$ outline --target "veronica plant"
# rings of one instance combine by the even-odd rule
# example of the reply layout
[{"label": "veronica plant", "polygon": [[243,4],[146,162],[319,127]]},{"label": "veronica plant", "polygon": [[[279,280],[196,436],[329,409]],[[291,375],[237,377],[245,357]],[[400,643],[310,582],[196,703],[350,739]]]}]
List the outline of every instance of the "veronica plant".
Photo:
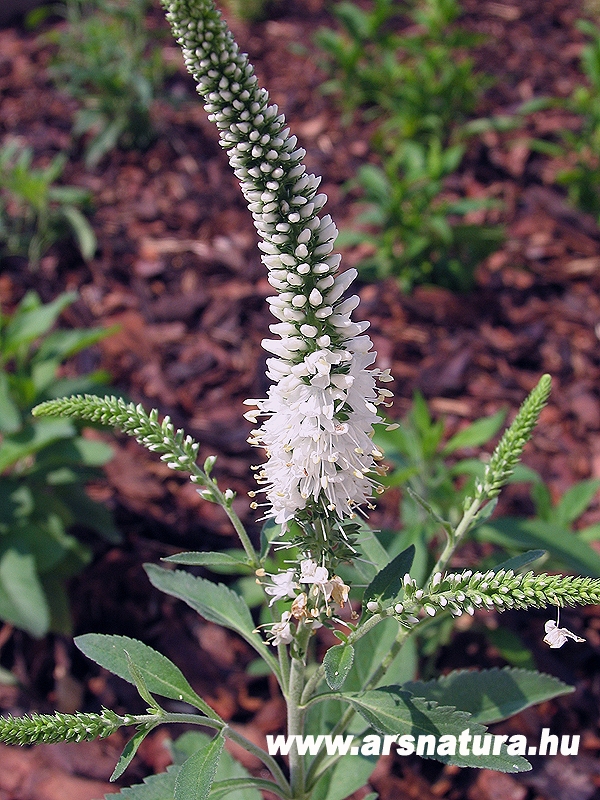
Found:
[{"label": "veronica plant", "polygon": [[[242,549],[226,553],[183,553],[166,559],[177,564],[211,566],[245,574],[252,570],[265,592],[264,622],[258,627],[242,597],[227,587],[181,571],[147,564],[146,571],[154,587],[183,600],[206,619],[236,631],[255,651],[275,677],[287,704],[289,736],[329,734],[346,743],[344,755],[290,739],[285,770],[273,754],[246,739],[200,698],[175,665],[147,645],[125,637],[87,634],[76,641],[82,652],[135,685],[149,708],[144,715],[118,715],[106,710],[96,714],[40,715],[0,722],[0,739],[14,743],[86,739],[106,735],[122,726],[137,727],[112,776],[121,776],[143,738],[160,723],[190,723],[210,730],[187,740],[169,771],[127,791],[128,798],[147,798],[152,793],[181,800],[235,796],[257,800],[261,789],[290,800],[341,800],[366,784],[382,745],[376,734],[442,737],[432,757],[448,763],[510,771],[529,770],[523,738],[475,756],[456,749],[457,737],[482,737],[486,725],[534,703],[570,691],[556,678],[522,670],[457,673],[443,681],[417,682],[404,653],[410,653],[413,633],[437,618],[512,608],[558,607],[600,601],[600,579],[518,573],[539,554],[525,554],[492,568],[454,572],[449,567],[455,548],[493,509],[495,499],[515,468],[550,391],[550,378],[544,375],[502,438],[454,525],[439,520],[444,537],[434,568],[418,580],[412,564],[424,556],[411,545],[392,558],[359,517],[378,488],[380,451],[371,443],[377,408],[390,394],[378,386],[390,376],[372,367],[375,357],[365,324],[351,320],[359,298],[342,299],[356,273],[337,271],[339,258],[331,254],[336,230],[328,216],[319,216],[326,198],[317,192],[318,180],[302,166],[303,152],[265,91],[259,88],[253,72],[210,0],[168,0],[168,17],[247,199],[262,241],[263,259],[276,294],[269,298],[276,338],[263,343],[271,353],[267,371],[273,383],[266,399],[248,401],[257,408],[247,416],[262,423],[252,434],[252,442],[267,449],[267,463],[256,468],[266,523],[257,550],[233,509],[234,492],[220,488],[211,475],[214,457],[197,466],[198,444],[157,414],[117,399],[80,396],[46,402],[37,408],[37,415],[66,415],[116,426],[159,455],[173,470],[188,471],[203,498],[222,507],[238,533]],[[272,777],[254,777],[220,757],[228,737],[261,759]],[[318,662],[315,645],[320,628],[329,628],[340,641]],[[564,643],[571,633],[556,622],[545,631],[552,647]],[[286,556],[283,568],[275,571],[268,558],[272,548]],[[155,694],[178,701],[175,708],[158,704]],[[352,736],[376,731],[351,748]],[[473,697],[486,699],[475,707]]]},{"label": "veronica plant", "polygon": [[89,208],[91,197],[88,191],[79,187],[58,185],[56,181],[60,178],[67,161],[66,156],[59,152],[45,168],[34,168],[32,164],[34,154],[31,148],[21,147],[16,140],[5,142],[0,149],[0,264],[5,255],[27,256],[32,269],[37,269],[41,259],[52,245],[66,238],[73,238],[83,258],[88,260],[93,257],[97,246],[94,232],[81,209]]},{"label": "veronica plant", "polygon": [[121,541],[111,516],[103,505],[92,500],[85,491],[85,483],[102,476],[100,467],[112,458],[112,449],[104,443],[81,436],[81,426],[68,420],[38,419],[31,415],[31,408],[42,401],[79,391],[105,393],[109,383],[107,374],[101,370],[74,377],[64,375],[64,362],[110,335],[113,329],[52,330],[59,316],[76,298],[76,293],[65,293],[44,305],[36,292],[28,292],[11,314],[0,311],[0,619],[36,637],[41,637],[49,631],[71,634],[71,626],[67,588],[67,581],[80,572],[93,556],[91,552],[75,534],[81,528],[93,530],[112,543]]},{"label": "veronica plant", "polygon": [[76,99],[80,106],[75,118],[73,133],[75,137],[86,137],[86,165],[91,168],[96,167],[103,157],[116,147],[146,149],[156,136],[151,114],[152,102],[164,83],[166,69],[160,48],[149,49],[149,35],[144,26],[144,16],[148,5],[147,0],[135,0],[124,3],[119,0],[66,0],[67,27],[50,32],[46,39],[59,46],[50,67],[49,74],[57,86]]}]

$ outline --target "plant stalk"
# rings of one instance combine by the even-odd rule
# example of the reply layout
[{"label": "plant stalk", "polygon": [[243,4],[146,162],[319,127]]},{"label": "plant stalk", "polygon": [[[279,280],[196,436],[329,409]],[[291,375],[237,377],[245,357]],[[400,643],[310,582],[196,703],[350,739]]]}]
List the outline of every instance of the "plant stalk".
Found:
[{"label": "plant stalk", "polygon": [[[287,698],[288,736],[295,736],[304,734],[304,722],[306,710],[302,705],[302,697],[305,685],[306,656],[308,643],[311,633],[310,629],[303,623],[298,626],[296,641],[297,656],[292,653]],[[305,780],[304,757],[299,754],[295,740],[289,754],[289,761],[290,783],[293,800],[305,800]]]}]

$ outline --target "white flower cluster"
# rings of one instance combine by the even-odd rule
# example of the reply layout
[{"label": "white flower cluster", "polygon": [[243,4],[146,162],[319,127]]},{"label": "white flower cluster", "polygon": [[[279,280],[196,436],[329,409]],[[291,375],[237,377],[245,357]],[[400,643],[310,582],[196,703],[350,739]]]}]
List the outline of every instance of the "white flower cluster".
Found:
[{"label": "white flower cluster", "polygon": [[[265,585],[265,592],[271,597],[270,606],[278,600],[293,599],[291,609],[283,612],[281,620],[268,626],[270,630],[268,634],[273,645],[290,644],[295,634],[291,627],[294,621],[301,621],[315,629],[322,626],[321,615],[331,616],[330,602],[343,609],[348,601],[349,588],[338,575],[329,576],[327,568],[319,565],[312,559],[305,559],[300,562],[300,574],[293,568],[281,573],[269,575],[273,583]],[[268,574],[261,570],[257,574],[261,577]],[[302,585],[311,587],[303,590]]]},{"label": "white flower cluster", "polygon": [[267,360],[268,377],[275,382],[266,399],[246,401],[258,408],[246,416],[255,423],[260,414],[267,419],[253,434],[251,442],[267,449],[268,461],[256,476],[267,495],[268,507],[266,514],[284,527],[309,503],[339,518],[353,517],[354,509],[372,497],[378,452],[371,443],[372,426],[377,420],[376,405],[392,394],[376,387],[376,379],[391,380],[388,374],[370,368],[375,358],[370,337],[363,335],[369,323],[352,321],[351,315],[359,302],[358,296],[342,297],[356,276],[355,269],[337,274],[340,257],[331,253],[338,232],[329,215],[318,217],[327,197],[316,193],[321,179],[307,173],[301,161],[306,152],[297,145],[276,105],[268,105],[268,92],[259,88],[252,67],[237,46],[211,1],[174,0],[167,15],[183,51],[188,69],[196,79],[210,119],[215,122],[254,219],[269,280],[278,294],[268,298],[270,309],[279,322],[270,329],[279,339],[263,341],[263,346],[276,357]]}]

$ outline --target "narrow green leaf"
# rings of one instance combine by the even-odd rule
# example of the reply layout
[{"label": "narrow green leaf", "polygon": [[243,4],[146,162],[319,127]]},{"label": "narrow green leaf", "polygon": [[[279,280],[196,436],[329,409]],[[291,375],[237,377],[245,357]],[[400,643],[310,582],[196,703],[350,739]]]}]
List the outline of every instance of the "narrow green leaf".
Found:
[{"label": "narrow green leaf", "polygon": [[139,747],[151,729],[148,728],[137,731],[125,746],[121,755],[109,780],[112,782],[118,779],[127,768],[133,759]]},{"label": "narrow green leaf", "polygon": [[410,571],[415,553],[415,547],[412,545],[400,553],[381,570],[375,576],[364,592],[363,601],[363,605],[375,598],[381,600],[392,597],[398,594],[401,588],[403,576]]},{"label": "narrow green leaf", "polygon": [[31,359],[35,363],[51,360],[55,364],[78,353],[82,350],[104,339],[119,330],[118,324],[105,328],[88,328],[82,329],[56,330],[46,336]]},{"label": "narrow green leaf", "polygon": [[344,800],[366,785],[376,765],[377,758],[357,755],[345,754],[332,768],[328,769],[311,791],[311,800]]},{"label": "narrow green leaf", "polygon": [[451,754],[438,754],[437,749],[443,736],[453,737],[458,751],[458,738],[466,730],[470,736],[486,734],[486,727],[472,721],[468,712],[458,711],[452,707],[440,706],[435,702],[414,696],[400,686],[388,686],[359,694],[343,695],[343,699],[350,703],[379,733],[391,735],[412,735],[417,742],[419,735],[435,737],[436,751],[430,754],[426,748],[424,755],[449,764],[490,769],[503,772],[517,772],[529,770],[531,766],[527,760],[519,756],[509,756],[504,747],[499,755],[484,755],[480,756],[462,755],[458,752]]},{"label": "narrow green leaf", "polygon": [[131,658],[130,654],[125,649],[125,655],[129,672],[133,681],[142,699],[146,702],[149,707],[157,712],[162,711],[150,693],[141,672]]},{"label": "narrow green leaf", "polygon": [[56,321],[62,311],[76,300],[77,296],[75,292],[63,293],[48,305],[37,305],[27,310],[22,310],[29,306],[29,298],[34,292],[26,296],[6,327],[3,345],[3,351],[5,358],[12,357],[19,347],[29,344],[49,330]]},{"label": "narrow green leaf", "polygon": [[260,789],[273,793],[278,796],[282,796],[280,787],[275,782],[264,779],[249,777],[243,778],[233,778],[225,780],[213,782],[210,797],[211,800],[220,800],[220,798],[227,798],[227,800],[233,800],[234,796],[240,797],[244,800],[260,800],[261,796],[258,792]]},{"label": "narrow green leaf", "polygon": [[429,516],[443,528],[446,532],[450,533],[452,527],[450,523],[441,517],[429,503],[409,486],[407,486],[406,490],[410,497],[420,506],[424,509]]},{"label": "narrow green leaf", "polygon": [[97,663],[130,683],[134,682],[130,673],[126,654],[128,653],[138,668],[150,692],[169,698],[186,702],[202,711],[213,719],[219,719],[218,715],[195,693],[179,669],[165,656],[143,643],[125,636],[97,634],[86,634],[75,638],[75,645],[88,657]]},{"label": "narrow green leaf", "polygon": [[469,713],[474,721],[485,724],[490,724],[511,716],[530,706],[546,700],[573,692],[574,688],[552,676],[532,670],[505,667],[474,671],[460,670],[427,682],[415,681],[404,684],[403,688],[415,696],[435,701],[441,705],[453,705],[458,709]]},{"label": "narrow green leaf", "polygon": [[460,431],[451,438],[444,447],[442,453],[447,454],[452,453],[457,450],[472,447],[478,447],[486,443],[498,432],[502,425],[506,416],[506,410],[501,410],[492,416],[477,420],[464,429]]},{"label": "narrow green leaf", "polygon": [[326,653],[323,662],[326,680],[330,688],[334,691],[338,691],[343,685],[353,664],[354,658],[354,649],[352,645],[348,644],[340,644],[329,648]]},{"label": "narrow green leaf", "polygon": [[508,571],[509,570],[516,572],[523,567],[538,560],[546,555],[546,550],[531,550],[522,554],[506,560],[490,568],[495,572],[502,570]]},{"label": "narrow green leaf", "polygon": [[21,415],[19,409],[12,399],[10,389],[8,377],[7,373],[0,369],[0,431],[5,434],[17,432],[22,424]]},{"label": "narrow green leaf", "polygon": [[474,537],[483,541],[489,541],[504,547],[521,550],[526,548],[547,550],[549,554],[579,574],[594,577],[600,575],[600,554],[572,533],[563,527],[537,519],[531,520],[513,517],[503,517],[483,525],[474,531]]},{"label": "narrow green leaf", "polygon": [[600,523],[596,523],[585,528],[577,532],[577,537],[582,541],[589,543],[594,542],[600,540]]},{"label": "narrow green leaf", "polygon": [[50,469],[52,466],[81,465],[89,467],[97,467],[102,466],[110,460],[114,454],[113,448],[104,442],[85,438],[80,435],[73,438],[60,440],[44,448],[36,461],[36,468]]},{"label": "narrow green leaf", "polygon": [[174,794],[174,800],[206,800],[209,796],[225,741],[224,735],[221,731],[206,747],[199,750],[184,762],[177,776]]},{"label": "narrow green leaf", "polygon": [[68,420],[41,420],[34,425],[30,426],[13,434],[5,435],[0,445],[0,473],[21,459],[35,454],[51,443],[75,436],[75,428]]},{"label": "narrow green leaf", "polygon": [[72,205],[62,206],[61,214],[66,218],[72,230],[82,257],[87,261],[93,258],[97,248],[97,242],[95,234],[89,222],[79,209]]},{"label": "narrow green leaf", "polygon": [[255,626],[249,609],[242,597],[222,584],[216,584],[202,578],[193,576],[187,572],[166,570],[152,564],[146,564],[145,569],[153,586],[170,595],[181,599],[207,620],[235,631],[247,641],[271,666],[273,672],[279,674],[279,664],[255,630]]},{"label": "narrow green leaf", "polygon": [[558,525],[563,525],[568,526],[577,520],[584,512],[598,493],[600,486],[600,479],[593,479],[579,482],[566,491],[554,509],[555,521]]},{"label": "narrow green leaf", "polygon": [[356,562],[355,566],[363,574],[367,571],[369,583],[379,569],[383,569],[389,562],[389,554],[377,537],[375,533],[369,526],[364,523],[360,523],[360,531],[358,542],[362,556],[370,563],[365,564],[360,561]]},{"label": "narrow green leaf", "polygon": [[195,552],[183,552],[161,559],[162,561],[191,566],[204,566],[226,574],[246,574],[253,569],[248,563],[247,557],[244,551],[234,551],[235,554],[224,552]]},{"label": "narrow green leaf", "polygon": [[[224,796],[216,790],[219,785],[231,784],[232,781],[240,781],[240,788],[230,787],[226,795],[227,800],[262,800],[262,795],[254,788],[248,782],[253,780],[245,768],[224,749],[221,755],[210,797]],[[197,730],[191,730],[179,736],[173,744],[173,755],[176,764],[182,764],[200,749],[208,745],[211,739],[208,735]],[[246,783],[246,788],[241,788],[241,783]]]},{"label": "narrow green leaf", "polygon": [[34,556],[27,552],[21,552],[15,548],[9,547],[0,556],[0,618],[26,631],[35,637],[42,637],[48,632],[50,617],[49,607],[38,575]]},{"label": "narrow green leaf", "polygon": [[468,529],[473,530],[487,521],[492,515],[497,507],[498,497],[494,497],[485,504],[477,513]]}]

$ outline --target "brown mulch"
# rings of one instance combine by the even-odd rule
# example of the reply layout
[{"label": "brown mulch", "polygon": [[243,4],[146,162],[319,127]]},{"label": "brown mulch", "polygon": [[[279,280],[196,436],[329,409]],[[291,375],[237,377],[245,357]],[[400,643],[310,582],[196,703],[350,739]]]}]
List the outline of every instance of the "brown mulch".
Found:
[{"label": "brown mulch", "polygon": [[[81,297],[63,316],[66,325],[119,325],[119,331],[77,362],[78,370],[101,366],[111,373],[114,385],[135,400],[160,410],[201,442],[200,458],[217,453],[216,477],[238,493],[237,510],[255,535],[259,529],[249,508],[250,466],[258,457],[245,442],[250,428],[242,419],[245,398],[263,396],[267,388],[261,342],[271,321],[264,300],[271,292],[259,256],[250,216],[189,77],[181,67],[168,83],[168,96],[154,105],[159,139],[146,153],[114,151],[93,173],[84,169],[81,150],[74,150],[63,180],[92,189],[95,207],[92,222],[100,245],[96,259],[84,265],[68,247],[54,250],[33,274],[17,259],[5,262],[0,273],[0,303],[8,310],[32,287],[47,301],[69,288]],[[449,436],[469,421],[508,406],[513,412],[544,371],[553,374],[554,393],[525,460],[549,482],[556,498],[578,479],[600,476],[600,230],[591,218],[571,208],[553,182],[557,164],[530,149],[529,137],[550,139],[570,121],[564,112],[549,110],[531,115],[523,129],[509,134],[490,133],[471,145],[453,189],[467,196],[502,199],[503,209],[472,217],[474,223],[501,222],[508,232],[504,246],[479,268],[477,288],[462,297],[437,288],[422,288],[404,297],[392,280],[360,287],[362,316],[369,319],[380,366],[393,370],[396,418],[406,413],[416,388],[425,394],[434,413],[445,416]],[[72,586],[76,632],[108,632],[137,636],[173,658],[219,712],[257,740],[281,728],[284,712],[274,684],[243,672],[252,655],[238,640],[150,589],[140,564],[182,549],[235,547],[234,535],[219,509],[202,501],[193,489],[133,442],[120,440],[105,483],[93,491],[111,505],[126,540],[121,548],[98,549],[96,560]],[[431,761],[382,759],[371,782],[383,799],[408,798],[589,800],[597,796],[600,688],[596,675],[600,620],[597,608],[583,611],[587,644],[565,654],[532,646],[540,668],[577,685],[576,694],[523,713],[504,726],[534,739],[543,725],[564,733],[582,733],[582,754],[576,759],[543,759],[531,777],[445,768]],[[313,31],[332,20],[321,0],[280,4],[277,18],[250,27],[234,20],[235,34],[306,150],[309,169],[322,176],[331,214],[341,229],[352,220],[341,186],[370,154],[368,131],[357,124],[343,128],[333,103],[318,92],[322,81],[312,43]],[[524,100],[544,95],[567,96],[580,79],[577,66],[583,39],[574,26],[583,9],[574,0],[464,1],[463,25],[488,37],[476,50],[477,64],[499,80],[483,100],[481,114],[510,113]],[[25,690],[2,689],[0,707],[12,711],[108,707],[138,709],[135,691],[89,666],[68,641],[53,637],[38,643],[4,629],[2,661],[13,668]],[[41,162],[69,146],[73,103],[50,87],[44,71],[50,53],[34,34],[17,25],[0,30],[0,136],[17,136],[33,147]],[[29,751],[0,749],[0,800],[84,800],[103,796],[122,740],[78,746],[50,746]],[[439,668],[502,663],[479,633],[464,629],[458,645],[442,655]],[[163,732],[142,751],[126,775],[131,782],[166,766]],[[543,616],[515,614],[507,622],[529,641],[538,642]],[[397,525],[397,499],[390,499],[375,518],[377,524]],[[600,521],[600,504],[596,501],[584,518],[586,524]],[[178,60],[178,49],[166,39],[166,56]],[[154,27],[164,25],[157,9],[150,18]]]}]

